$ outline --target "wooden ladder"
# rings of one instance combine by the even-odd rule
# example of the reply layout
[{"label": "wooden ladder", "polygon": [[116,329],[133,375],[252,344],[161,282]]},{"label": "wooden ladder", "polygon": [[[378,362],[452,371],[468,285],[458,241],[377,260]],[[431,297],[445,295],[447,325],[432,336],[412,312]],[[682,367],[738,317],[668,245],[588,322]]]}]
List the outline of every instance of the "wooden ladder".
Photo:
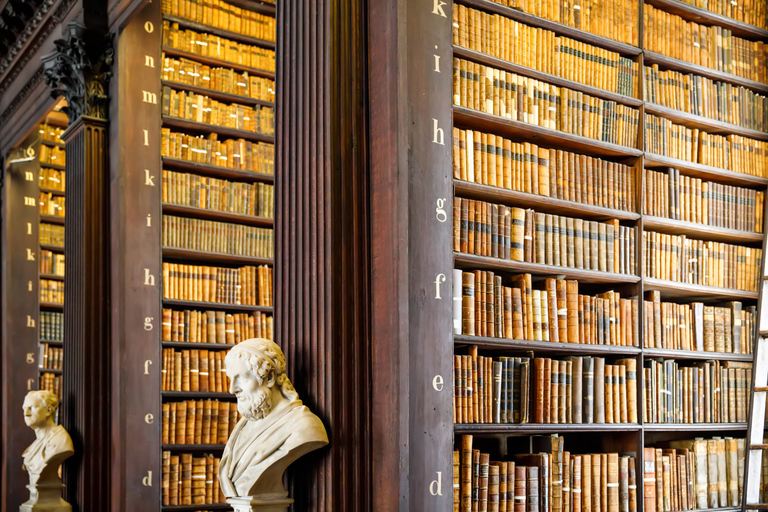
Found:
[{"label": "wooden ladder", "polygon": [[[768,279],[766,275],[766,242],[764,238],[762,256],[757,314],[757,333],[753,353],[753,364],[751,388],[746,457],[745,461],[742,503],[742,510],[768,510],[768,500],[763,500],[760,490],[761,483],[763,451],[768,450],[768,445],[764,440],[764,434],[766,411],[766,398],[768,394]],[[767,200],[765,214],[768,215],[768,202]],[[768,226],[764,221],[764,235]],[[768,216],[763,218],[768,221]]]}]

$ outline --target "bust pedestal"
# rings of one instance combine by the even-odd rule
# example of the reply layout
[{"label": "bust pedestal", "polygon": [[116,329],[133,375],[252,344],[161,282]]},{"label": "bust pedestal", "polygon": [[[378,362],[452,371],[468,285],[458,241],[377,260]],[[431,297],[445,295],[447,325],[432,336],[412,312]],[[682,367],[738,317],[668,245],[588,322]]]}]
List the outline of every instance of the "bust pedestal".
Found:
[{"label": "bust pedestal", "polygon": [[255,497],[234,497],[227,499],[227,503],[231,504],[235,512],[284,512],[292,504],[294,500],[290,498],[277,498],[267,499]]},{"label": "bust pedestal", "polygon": [[64,486],[59,479],[58,482],[51,482],[33,485],[26,485],[30,492],[30,499],[20,506],[19,512],[72,512],[72,506],[61,498]]}]

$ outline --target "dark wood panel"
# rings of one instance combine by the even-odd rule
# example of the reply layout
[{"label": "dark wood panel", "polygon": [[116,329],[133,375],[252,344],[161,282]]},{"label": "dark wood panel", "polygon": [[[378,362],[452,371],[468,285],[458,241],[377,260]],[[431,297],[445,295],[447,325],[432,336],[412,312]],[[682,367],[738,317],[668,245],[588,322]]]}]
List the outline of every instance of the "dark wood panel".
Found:
[{"label": "dark wood panel", "polygon": [[172,89],[179,90],[188,91],[196,94],[200,94],[219,101],[228,102],[232,102],[245,105],[260,105],[274,108],[274,102],[261,100],[247,96],[223,92],[211,89],[167,80],[163,80],[162,85],[171,87]]},{"label": "dark wood panel", "polygon": [[208,134],[215,133],[225,137],[240,138],[254,142],[261,142],[274,143],[274,137],[244,130],[220,126],[206,123],[191,121],[170,116],[163,116],[163,125],[169,127],[197,133]]},{"label": "dark wood panel", "polygon": [[534,351],[554,355],[590,354],[603,355],[623,354],[628,355],[637,355],[641,353],[641,349],[634,347],[606,345],[596,345],[576,343],[557,343],[545,341],[521,340],[461,335],[454,335],[454,341],[455,347],[474,345],[486,349],[501,350],[519,352],[527,352]]},{"label": "dark wood panel", "polygon": [[646,358],[655,358],[659,357],[671,359],[702,360],[740,361],[751,362],[754,357],[750,354],[739,354],[681,350],[662,349],[652,348],[643,348],[643,356]]},{"label": "dark wood panel", "polygon": [[692,73],[735,85],[744,87],[763,94],[768,93],[768,85],[734,75],[669,57],[664,55],[646,50],[644,50],[644,62],[646,66],[657,64],[663,69],[675,70],[684,73]]},{"label": "dark wood panel", "polygon": [[56,375],[62,375],[63,371],[62,369],[56,369],[40,368],[38,369],[40,374],[49,373]]},{"label": "dark wood panel", "polygon": [[61,142],[58,142],[45,139],[41,139],[41,145],[43,145],[51,147],[57,147],[64,148],[65,144]]},{"label": "dark wood panel", "polygon": [[62,303],[40,302],[40,309],[46,310],[59,311],[63,311],[63,303]]},{"label": "dark wood panel", "polygon": [[542,146],[573,151],[600,157],[620,157],[624,158],[640,156],[643,152],[637,149],[604,142],[598,140],[562,132],[519,121],[472,110],[462,107],[454,106],[454,123],[457,127],[478,130],[493,133],[519,141],[528,141]]},{"label": "dark wood panel", "polygon": [[753,40],[763,40],[768,39],[768,31],[707,10],[687,3],[675,0],[646,0],[647,3],[666,12],[679,16],[686,20],[709,26],[718,26],[729,29],[735,37],[736,36]]},{"label": "dark wood panel", "polygon": [[217,35],[221,37],[251,45],[269,49],[275,49],[275,42],[259,39],[238,33],[195,22],[184,18],[164,14],[162,18],[173,23],[178,23],[180,27],[191,29],[200,32]]},{"label": "dark wood panel", "polygon": [[48,215],[40,215],[40,222],[62,225],[66,224],[65,223],[65,217],[56,216]]},{"label": "dark wood panel", "polygon": [[162,247],[162,252],[164,260],[176,260],[184,262],[190,261],[207,263],[213,265],[273,265],[273,260],[268,258],[234,255],[202,251]]},{"label": "dark wood panel", "polygon": [[46,279],[59,281],[63,281],[65,280],[65,276],[61,275],[50,274],[46,274],[40,273],[39,276],[42,279]]},{"label": "dark wood panel", "polygon": [[186,307],[199,309],[201,308],[205,309],[228,310],[242,312],[240,311],[251,312],[261,312],[270,313],[273,311],[273,307],[260,306],[242,305],[219,303],[196,301],[177,300],[169,299],[163,299],[162,302],[164,306],[173,307]]},{"label": "dark wood panel", "polygon": [[40,249],[45,250],[47,250],[58,253],[63,253],[65,249],[63,246],[57,246],[42,244],[40,244]]},{"label": "dark wood panel", "polygon": [[735,125],[730,123],[719,121],[657,105],[649,103],[645,103],[645,113],[657,115],[689,128],[703,130],[709,133],[720,134],[725,135],[730,134],[734,134],[763,141],[768,140],[768,133]]},{"label": "dark wood panel", "polygon": [[163,157],[162,160],[163,167],[179,171],[186,171],[201,175],[206,176],[224,179],[231,179],[250,182],[261,182],[270,183],[274,182],[274,176],[266,174],[243,170],[229,168],[200,163],[192,162],[185,160],[167,157]]},{"label": "dark wood panel", "polygon": [[183,58],[193,60],[212,67],[220,67],[229,68],[239,72],[243,72],[253,76],[257,76],[275,80],[275,73],[228,61],[211,57],[199,55],[194,53],[182,51],[168,46],[163,46],[162,50],[167,56]]},{"label": "dark wood panel", "polygon": [[644,164],[646,168],[672,167],[680,170],[682,174],[698,178],[706,179],[732,185],[763,189],[768,185],[768,179],[743,173],[731,171],[714,167],[649,153],[645,153],[644,158]]},{"label": "dark wood panel", "polygon": [[597,97],[633,107],[638,107],[643,104],[642,100],[583,84],[510,62],[476,51],[458,46],[453,46],[453,52],[454,58],[463,58],[481,64],[521,75],[545,82],[559,87],[563,87],[582,92]]},{"label": "dark wood panel", "polygon": [[489,0],[458,0],[458,3],[477,9],[507,17],[531,26],[553,31],[558,35],[566,36],[592,45],[625,55],[638,55],[642,51],[637,47],[616,41],[568,26],[541,18],[518,9],[514,9]]},{"label": "dark wood panel", "polygon": [[454,192],[457,197],[489,201],[517,207],[532,208],[538,211],[562,215],[575,216],[586,219],[599,220],[619,219],[632,221],[640,219],[640,215],[636,213],[590,205],[544,196],[462,181],[454,179]]},{"label": "dark wood panel", "polygon": [[208,220],[240,224],[259,227],[272,227],[274,223],[273,219],[262,217],[220,211],[195,207],[163,203],[163,214],[171,214]]},{"label": "dark wood panel", "polygon": [[643,215],[644,229],[679,235],[684,235],[699,239],[748,245],[762,244],[764,238],[762,234],[704,225],[683,221]]},{"label": "dark wood panel", "polygon": [[40,162],[40,166],[46,168],[47,168],[64,171],[66,167],[65,165],[61,165],[45,162]]},{"label": "dark wood panel", "polygon": [[758,297],[757,292],[746,291],[691,284],[680,283],[650,278],[643,278],[643,285],[645,290],[660,290],[663,300],[668,298],[682,300],[685,302],[704,301],[749,300],[756,301]]},{"label": "dark wood panel", "polygon": [[47,193],[49,193],[55,196],[65,197],[65,191],[40,187],[40,192]]}]

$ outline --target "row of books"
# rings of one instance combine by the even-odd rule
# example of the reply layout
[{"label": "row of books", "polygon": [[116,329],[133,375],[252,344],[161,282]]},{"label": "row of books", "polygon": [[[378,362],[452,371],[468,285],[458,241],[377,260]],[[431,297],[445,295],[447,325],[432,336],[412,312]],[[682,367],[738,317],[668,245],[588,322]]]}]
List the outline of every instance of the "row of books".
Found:
[{"label": "row of books", "polygon": [[40,244],[61,247],[63,248],[64,244],[64,226],[55,224],[45,223],[40,223],[39,228],[39,240]]},{"label": "row of books", "polygon": [[274,145],[269,143],[247,141],[243,139],[229,139],[222,141],[218,140],[217,134],[212,133],[207,136],[195,136],[177,132],[173,132],[168,128],[161,128],[161,156],[226,168],[250,171],[270,175],[274,175]]},{"label": "row of books", "polygon": [[40,279],[40,301],[48,303],[63,304],[64,300],[64,283],[65,282],[47,279]]},{"label": "row of books", "polygon": [[239,415],[236,402],[227,402],[216,400],[203,400],[197,401],[190,400],[177,402],[167,402],[162,404],[162,444],[225,444],[241,416]]},{"label": "row of books", "polygon": [[44,390],[49,391],[55,394],[61,401],[62,395],[62,385],[61,387],[62,376],[46,372],[40,373],[39,382],[39,390]]},{"label": "row of books", "polygon": [[643,419],[645,423],[723,423],[746,422],[748,417],[752,368],[752,363],[725,361],[684,362],[679,363],[674,360],[646,360],[644,371],[644,410]]},{"label": "row of books", "polygon": [[163,20],[163,45],[181,51],[215,59],[268,72],[275,72],[275,51],[268,49],[241,43],[209,33],[180,29],[179,24]]},{"label": "row of books", "polygon": [[190,453],[173,454],[169,451],[162,451],[162,505],[198,505],[224,503],[225,498],[218,482],[218,471],[221,459],[212,455],[204,455],[200,457],[195,457]]},{"label": "row of books", "polygon": [[515,142],[490,133],[453,128],[453,175],[455,179],[512,190],[568,200],[593,205],[635,212],[635,173],[633,167],[588,156],[561,150],[544,148],[527,142]]},{"label": "row of books", "polygon": [[745,439],[723,438],[715,437],[711,439],[698,438],[663,443],[661,447],[645,447],[643,456],[644,460],[644,511],[650,512],[702,510],[741,506],[745,452]]},{"label": "row of books", "polygon": [[638,346],[638,334],[636,326],[637,300],[621,298],[618,292],[608,291],[595,296],[579,295],[577,281],[547,278],[536,283],[541,289],[533,289],[533,280],[531,274],[516,275],[509,279],[509,286],[502,285],[502,277],[489,271],[464,271],[456,269],[453,274],[454,284],[454,298],[453,316],[454,334],[508,339],[623,346]]},{"label": "row of books", "polygon": [[469,254],[573,268],[629,274],[635,274],[634,227],[620,226],[617,220],[601,222],[578,219],[489,203],[482,201],[454,197],[454,251]]},{"label": "row of books", "polygon": [[644,97],[645,101],[697,115],[751,129],[765,131],[768,127],[763,115],[768,109],[768,98],[742,86],[738,86],[693,74],[686,74],[671,70],[660,70],[658,64],[645,67],[645,80]]},{"label": "row of books", "polygon": [[46,342],[40,345],[39,362],[39,368],[44,369],[48,369],[61,370],[63,362],[63,349],[49,346]]},{"label": "row of books", "polygon": [[646,114],[645,151],[664,156],[715,167],[755,176],[764,177],[768,176],[768,142],[748,138],[736,135],[723,136],[685,127],[662,117]]},{"label": "row of books", "polygon": [[766,83],[766,49],[762,41],[750,41],[732,35],[730,30],[716,25],[708,26],[688,21],[678,16],[653,7],[649,4],[644,4],[644,49],[674,58],[759,82]]},{"label": "row of books", "polygon": [[163,13],[184,18],[194,22],[267,41],[276,41],[276,27],[275,18],[258,13],[221,0],[208,0],[204,2],[199,2],[195,0],[163,0],[162,5]]},{"label": "row of books", "polygon": [[219,350],[193,349],[189,350],[176,350],[172,348],[165,348],[163,352],[162,381],[162,391],[209,392],[228,392],[230,382],[227,376],[224,361],[227,351]]},{"label": "row of books", "polygon": [[587,356],[581,357],[572,356],[562,360],[547,358],[512,357],[502,356],[497,358],[478,356],[477,346],[470,346],[468,355],[454,355],[454,423],[461,423],[569,424],[594,423],[637,423],[637,361],[633,359],[621,359],[607,365],[604,358]]},{"label": "row of books", "polygon": [[644,303],[644,347],[649,348],[742,354],[752,353],[755,336],[756,306],[746,306],[738,301],[729,302],[726,306],[712,306],[697,302],[682,304],[661,301],[659,291],[648,291]]},{"label": "row of books", "polygon": [[493,0],[494,2],[546,19],[605,37],[633,45],[638,45],[638,29],[639,25],[636,6],[629,0],[611,0],[595,3],[567,2],[560,0]]},{"label": "row of books", "polygon": [[66,159],[65,149],[61,147],[52,147],[41,145],[39,151],[39,160],[42,165],[49,164],[64,166]]},{"label": "row of books", "polygon": [[42,274],[49,274],[61,276],[64,276],[65,270],[65,265],[64,254],[54,252],[47,250],[40,250],[38,258],[39,258],[39,272]]},{"label": "row of books", "polygon": [[192,174],[163,170],[163,182],[162,201],[165,203],[258,217],[273,218],[274,206],[274,187],[270,184],[237,182]]},{"label": "row of books", "polygon": [[661,171],[644,169],[644,194],[643,213],[650,215],[718,227],[759,233],[763,232],[765,192],[734,186],[721,184],[683,175],[676,168],[668,168]]},{"label": "row of books", "polygon": [[728,0],[680,0],[684,2],[720,15],[728,17],[747,24],[762,28],[768,28],[768,20],[766,10],[766,4],[758,0],[743,0],[736,3]]},{"label": "row of books", "polygon": [[204,220],[192,218],[163,215],[162,228],[162,246],[168,248],[184,249],[219,254],[264,258],[274,258],[274,249],[273,230],[269,228],[261,228],[238,224]]},{"label": "row of books", "polygon": [[642,235],[644,271],[646,277],[684,283],[757,292],[762,254],[762,250],[718,242],[697,240],[688,238],[684,235],[674,235],[645,231]]},{"label": "row of books", "polygon": [[65,191],[66,182],[65,178],[66,174],[65,171],[55,169],[46,167],[41,167],[39,174],[39,187],[60,191]]},{"label": "row of books", "polygon": [[454,105],[567,133],[625,146],[635,147],[639,114],[637,109],[537,80],[454,57]]},{"label": "row of books", "polygon": [[250,338],[262,338],[273,339],[273,317],[262,312],[242,313],[228,313],[221,311],[176,310],[168,308],[163,308],[162,340],[176,342],[229,344],[233,345]]},{"label": "row of books", "polygon": [[260,105],[247,106],[234,103],[230,104],[223,103],[203,95],[182,91],[177,91],[167,86],[163,86],[162,111],[163,115],[192,121],[268,135],[274,135],[274,108]]},{"label": "row of books", "polygon": [[39,314],[39,331],[40,341],[63,341],[63,313],[55,312],[41,311]]},{"label": "row of books", "polygon": [[163,56],[163,70],[162,79],[208,89],[215,91],[243,96],[270,102],[274,101],[274,80],[256,76],[249,76],[247,72],[239,73],[229,68],[211,67],[186,58],[176,59]]},{"label": "row of books", "polygon": [[48,215],[60,217],[65,217],[65,197],[61,196],[56,196],[51,193],[45,192],[40,192],[40,199],[39,210],[41,215]]},{"label": "row of books", "polygon": [[595,511],[616,512],[637,512],[637,482],[635,457],[616,453],[598,453],[578,455],[564,450],[564,439],[556,435],[532,437],[532,450],[539,453],[508,454],[505,461],[490,461],[490,455],[474,447],[474,438],[464,434],[459,448],[453,452],[453,468],[454,512],[496,511],[521,512],[584,512]]},{"label": "row of books", "polygon": [[40,125],[39,130],[42,139],[45,140],[60,143],[64,143],[60,136],[64,133],[65,129],[60,127],[51,125],[45,123]]},{"label": "row of books", "polygon": [[[553,31],[527,25],[500,15],[487,13],[458,4],[453,5],[453,44],[553,75],[594,87],[633,97],[635,93],[638,64],[620,54],[562,36],[557,36]],[[539,58],[539,54],[548,55],[546,59]]]},{"label": "row of books", "polygon": [[238,268],[227,268],[182,264],[163,262],[163,299],[211,302],[238,305],[265,306],[272,307],[272,268],[265,265],[259,266],[246,266]]}]

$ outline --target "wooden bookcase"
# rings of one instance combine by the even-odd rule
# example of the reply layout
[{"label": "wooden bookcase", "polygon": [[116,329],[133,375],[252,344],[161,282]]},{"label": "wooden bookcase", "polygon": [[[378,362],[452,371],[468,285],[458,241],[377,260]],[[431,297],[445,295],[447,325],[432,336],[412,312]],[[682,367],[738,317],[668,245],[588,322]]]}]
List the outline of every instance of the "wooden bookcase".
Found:
[{"label": "wooden bookcase", "polygon": [[[633,146],[623,146],[574,135],[453,105],[450,124],[445,111],[434,114],[424,108],[420,117],[440,119],[423,130],[430,142],[439,125],[449,146],[451,127],[476,130],[521,142],[530,142],[546,148],[560,149],[633,166],[636,211],[618,210],[453,179],[453,196],[588,220],[618,219],[622,225],[635,227],[635,267],[629,275],[515,261],[460,253],[442,252],[431,238],[433,258],[451,254],[455,268],[466,270],[490,270],[505,277],[529,272],[535,277],[575,278],[591,294],[611,290],[638,301],[638,347],[593,345],[455,335],[451,344],[446,335],[442,343],[453,347],[457,354],[466,354],[467,345],[478,345],[481,354],[552,357],[574,355],[594,355],[610,359],[636,358],[638,375],[638,424],[457,424],[453,426],[454,449],[460,450],[462,434],[472,434],[485,451],[491,450],[491,460],[506,460],[508,445],[525,452],[526,438],[535,435],[557,433],[565,437],[565,449],[578,453],[615,451],[636,456],[637,510],[643,512],[643,447],[666,441],[718,436],[746,437],[747,423],[643,424],[644,361],[661,358],[685,361],[752,361],[752,355],[644,348],[642,301],[647,291],[659,290],[662,301],[685,303],[699,301],[713,305],[736,299],[747,305],[757,304],[757,292],[671,282],[647,277],[643,273],[642,232],[653,231],[764,249],[764,234],[715,227],[643,214],[644,189],[643,169],[676,168],[682,175],[765,191],[768,179],[653,154],[645,151],[644,114],[653,114],[689,128],[699,129],[711,134],[734,134],[763,141],[768,140],[766,133],[644,102],[644,65],[658,64],[659,68],[695,74],[765,94],[768,85],[660,55],[643,49],[643,1],[634,2],[639,21],[638,46],[619,42],[514,9],[489,0],[455,0],[431,11],[421,8],[430,25],[450,26],[452,4],[494,14],[623,55],[639,65],[634,97],[609,92],[452,44],[445,30],[436,30],[428,44],[409,55],[409,64],[428,66],[434,79],[447,81],[452,56],[635,108],[639,111],[638,136]],[[733,35],[752,40],[768,41],[768,32],[675,0],[645,0],[647,4],[701,24],[721,26],[732,30]],[[438,464],[444,475],[451,475],[450,453],[442,452]],[[429,487],[433,499],[424,510],[450,510]],[[429,163],[435,175],[443,175],[444,160],[436,158]],[[434,437],[442,435],[444,427],[433,421]],[[433,87],[433,93],[445,94],[443,85]],[[422,487],[435,480],[425,474]],[[443,494],[449,493],[450,485],[442,485]],[[738,506],[717,510],[740,510]],[[438,70],[437,59],[446,67]],[[443,105],[452,99],[441,97]],[[448,243],[442,251],[452,251]],[[423,141],[421,147],[432,147]]]},{"label": "wooden bookcase", "polygon": [[[274,51],[276,44],[162,12],[160,2],[146,4],[124,29],[119,40],[120,69],[117,74],[121,99],[116,138],[120,147],[121,160],[112,164],[122,185],[116,193],[123,217],[117,220],[121,235],[115,246],[125,270],[118,272],[117,300],[126,306],[121,321],[115,327],[120,338],[130,340],[129,347],[121,356],[117,388],[124,391],[115,410],[126,439],[139,442],[144,449],[136,451],[128,441],[117,458],[127,484],[122,506],[127,510],[231,510],[227,503],[183,504],[180,490],[177,504],[168,504],[168,481],[163,479],[163,454],[220,457],[225,445],[216,441],[203,444],[163,443],[164,406],[173,403],[214,400],[232,405],[235,396],[229,394],[225,378],[223,391],[199,391],[163,390],[164,350],[210,351],[223,354],[234,344],[174,341],[162,334],[170,328],[171,319],[163,316],[163,310],[215,311],[229,314],[273,314],[271,306],[164,298],[163,287],[169,276],[163,265],[171,263],[236,269],[245,266],[273,266],[273,258],[186,248],[163,245],[163,218],[173,217],[243,226],[249,229],[272,229],[273,215],[246,215],[220,205],[219,209],[190,206],[182,200],[164,202],[164,189],[170,190],[173,184],[166,172],[182,173],[243,184],[274,184],[273,174],[194,162],[161,154],[161,129],[203,138],[215,133],[219,141],[242,139],[249,142],[274,144],[274,135],[187,120],[163,114],[163,88],[204,96],[221,103],[274,109],[274,102],[163,79],[167,58],[218,68],[223,68],[274,81],[274,72],[186,51],[163,43],[164,23],[177,23],[180,30],[190,30],[243,44]],[[275,6],[267,3],[230,1],[241,9],[275,18]],[[208,479],[218,489],[216,475]],[[124,148],[141,147],[140,152]],[[252,161],[257,164],[256,147]]]}]

